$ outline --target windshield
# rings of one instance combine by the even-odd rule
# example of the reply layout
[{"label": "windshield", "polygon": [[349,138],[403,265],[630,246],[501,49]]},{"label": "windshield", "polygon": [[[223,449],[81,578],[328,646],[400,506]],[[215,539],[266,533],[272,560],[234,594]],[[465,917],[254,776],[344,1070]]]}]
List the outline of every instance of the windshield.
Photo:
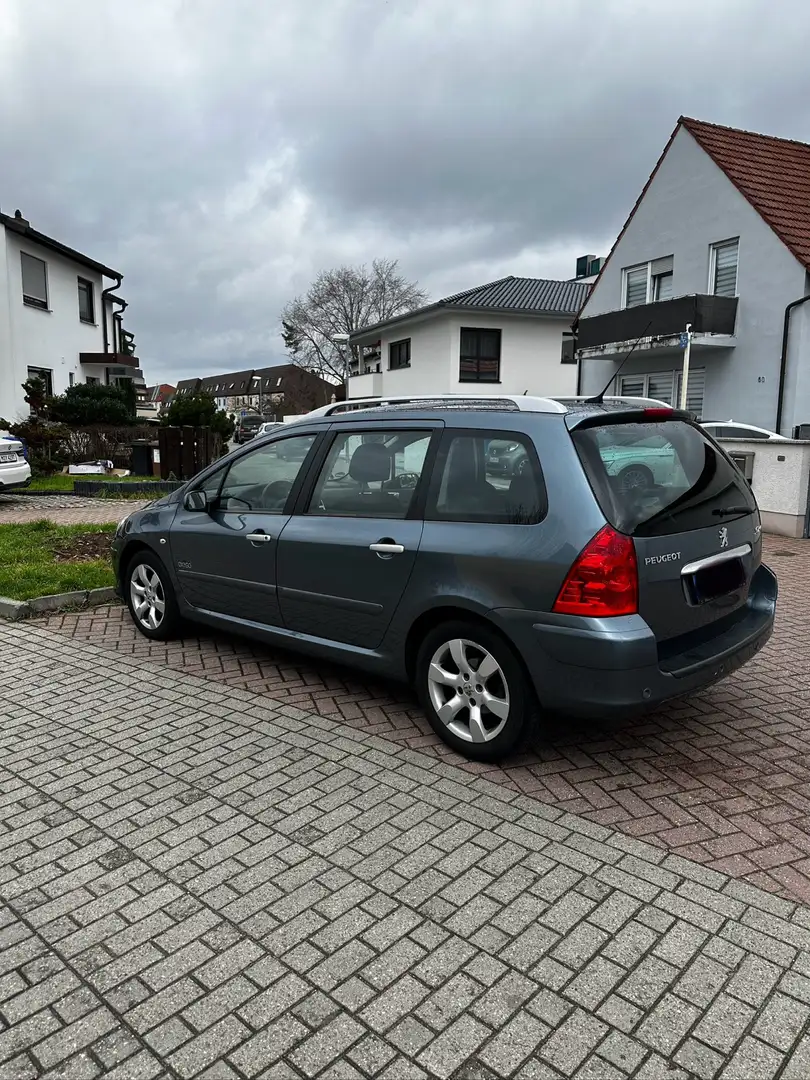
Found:
[{"label": "windshield", "polygon": [[630,535],[655,536],[692,530],[756,512],[756,505],[748,483],[730,459],[710,441],[697,426],[676,420],[653,423],[608,424],[574,431],[572,437],[589,480],[607,520],[617,529]]}]

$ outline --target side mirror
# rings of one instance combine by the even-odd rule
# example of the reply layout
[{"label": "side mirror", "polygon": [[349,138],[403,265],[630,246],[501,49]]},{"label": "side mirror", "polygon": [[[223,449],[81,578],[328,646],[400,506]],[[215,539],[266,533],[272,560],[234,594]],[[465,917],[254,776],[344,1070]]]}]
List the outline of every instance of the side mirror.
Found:
[{"label": "side mirror", "polygon": [[184,509],[188,511],[199,512],[205,512],[208,508],[208,502],[206,493],[198,489],[185,493],[183,501]]}]

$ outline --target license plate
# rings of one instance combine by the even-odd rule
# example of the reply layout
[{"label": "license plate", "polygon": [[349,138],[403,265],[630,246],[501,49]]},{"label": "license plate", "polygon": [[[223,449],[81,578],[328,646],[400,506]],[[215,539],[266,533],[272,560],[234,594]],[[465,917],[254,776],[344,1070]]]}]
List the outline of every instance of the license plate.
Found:
[{"label": "license plate", "polygon": [[17,461],[17,454],[0,454],[0,463],[12,463]]},{"label": "license plate", "polygon": [[709,567],[692,575],[691,588],[694,600],[698,604],[705,604],[722,596],[737,591],[745,585],[745,571],[741,559],[733,559],[715,566]]}]

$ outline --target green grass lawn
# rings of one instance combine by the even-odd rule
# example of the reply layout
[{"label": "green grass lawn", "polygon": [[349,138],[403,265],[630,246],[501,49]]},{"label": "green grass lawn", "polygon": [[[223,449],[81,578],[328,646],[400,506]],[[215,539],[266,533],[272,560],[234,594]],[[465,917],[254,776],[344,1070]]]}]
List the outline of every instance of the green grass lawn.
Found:
[{"label": "green grass lawn", "polygon": [[55,474],[48,477],[40,477],[34,478],[28,490],[33,491],[56,491],[73,492],[75,481],[130,482],[148,482],[157,480],[157,477],[117,476],[110,476],[105,474],[93,475],[77,475]]},{"label": "green grass lawn", "polygon": [[23,524],[0,524],[0,595],[20,601],[51,594],[112,586],[115,580],[109,558],[94,558],[88,561],[56,561],[54,549],[65,550],[77,543],[75,537],[114,533],[115,524],[88,524],[68,526],[58,526],[46,520]]}]

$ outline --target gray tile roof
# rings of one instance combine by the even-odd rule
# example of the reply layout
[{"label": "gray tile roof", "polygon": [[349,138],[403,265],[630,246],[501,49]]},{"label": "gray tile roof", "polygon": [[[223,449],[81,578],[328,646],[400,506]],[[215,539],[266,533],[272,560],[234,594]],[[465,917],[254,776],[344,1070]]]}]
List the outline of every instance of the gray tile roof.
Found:
[{"label": "gray tile roof", "polygon": [[510,276],[491,283],[458,293],[439,301],[440,306],[498,309],[515,312],[547,313],[557,315],[576,315],[590,288],[588,283]]},{"label": "gray tile roof", "polygon": [[443,310],[497,312],[543,316],[574,318],[584,303],[591,286],[582,282],[509,276],[494,282],[458,293],[414,310],[354,331],[350,341],[363,343],[366,338],[386,327],[418,317],[423,317]]}]

